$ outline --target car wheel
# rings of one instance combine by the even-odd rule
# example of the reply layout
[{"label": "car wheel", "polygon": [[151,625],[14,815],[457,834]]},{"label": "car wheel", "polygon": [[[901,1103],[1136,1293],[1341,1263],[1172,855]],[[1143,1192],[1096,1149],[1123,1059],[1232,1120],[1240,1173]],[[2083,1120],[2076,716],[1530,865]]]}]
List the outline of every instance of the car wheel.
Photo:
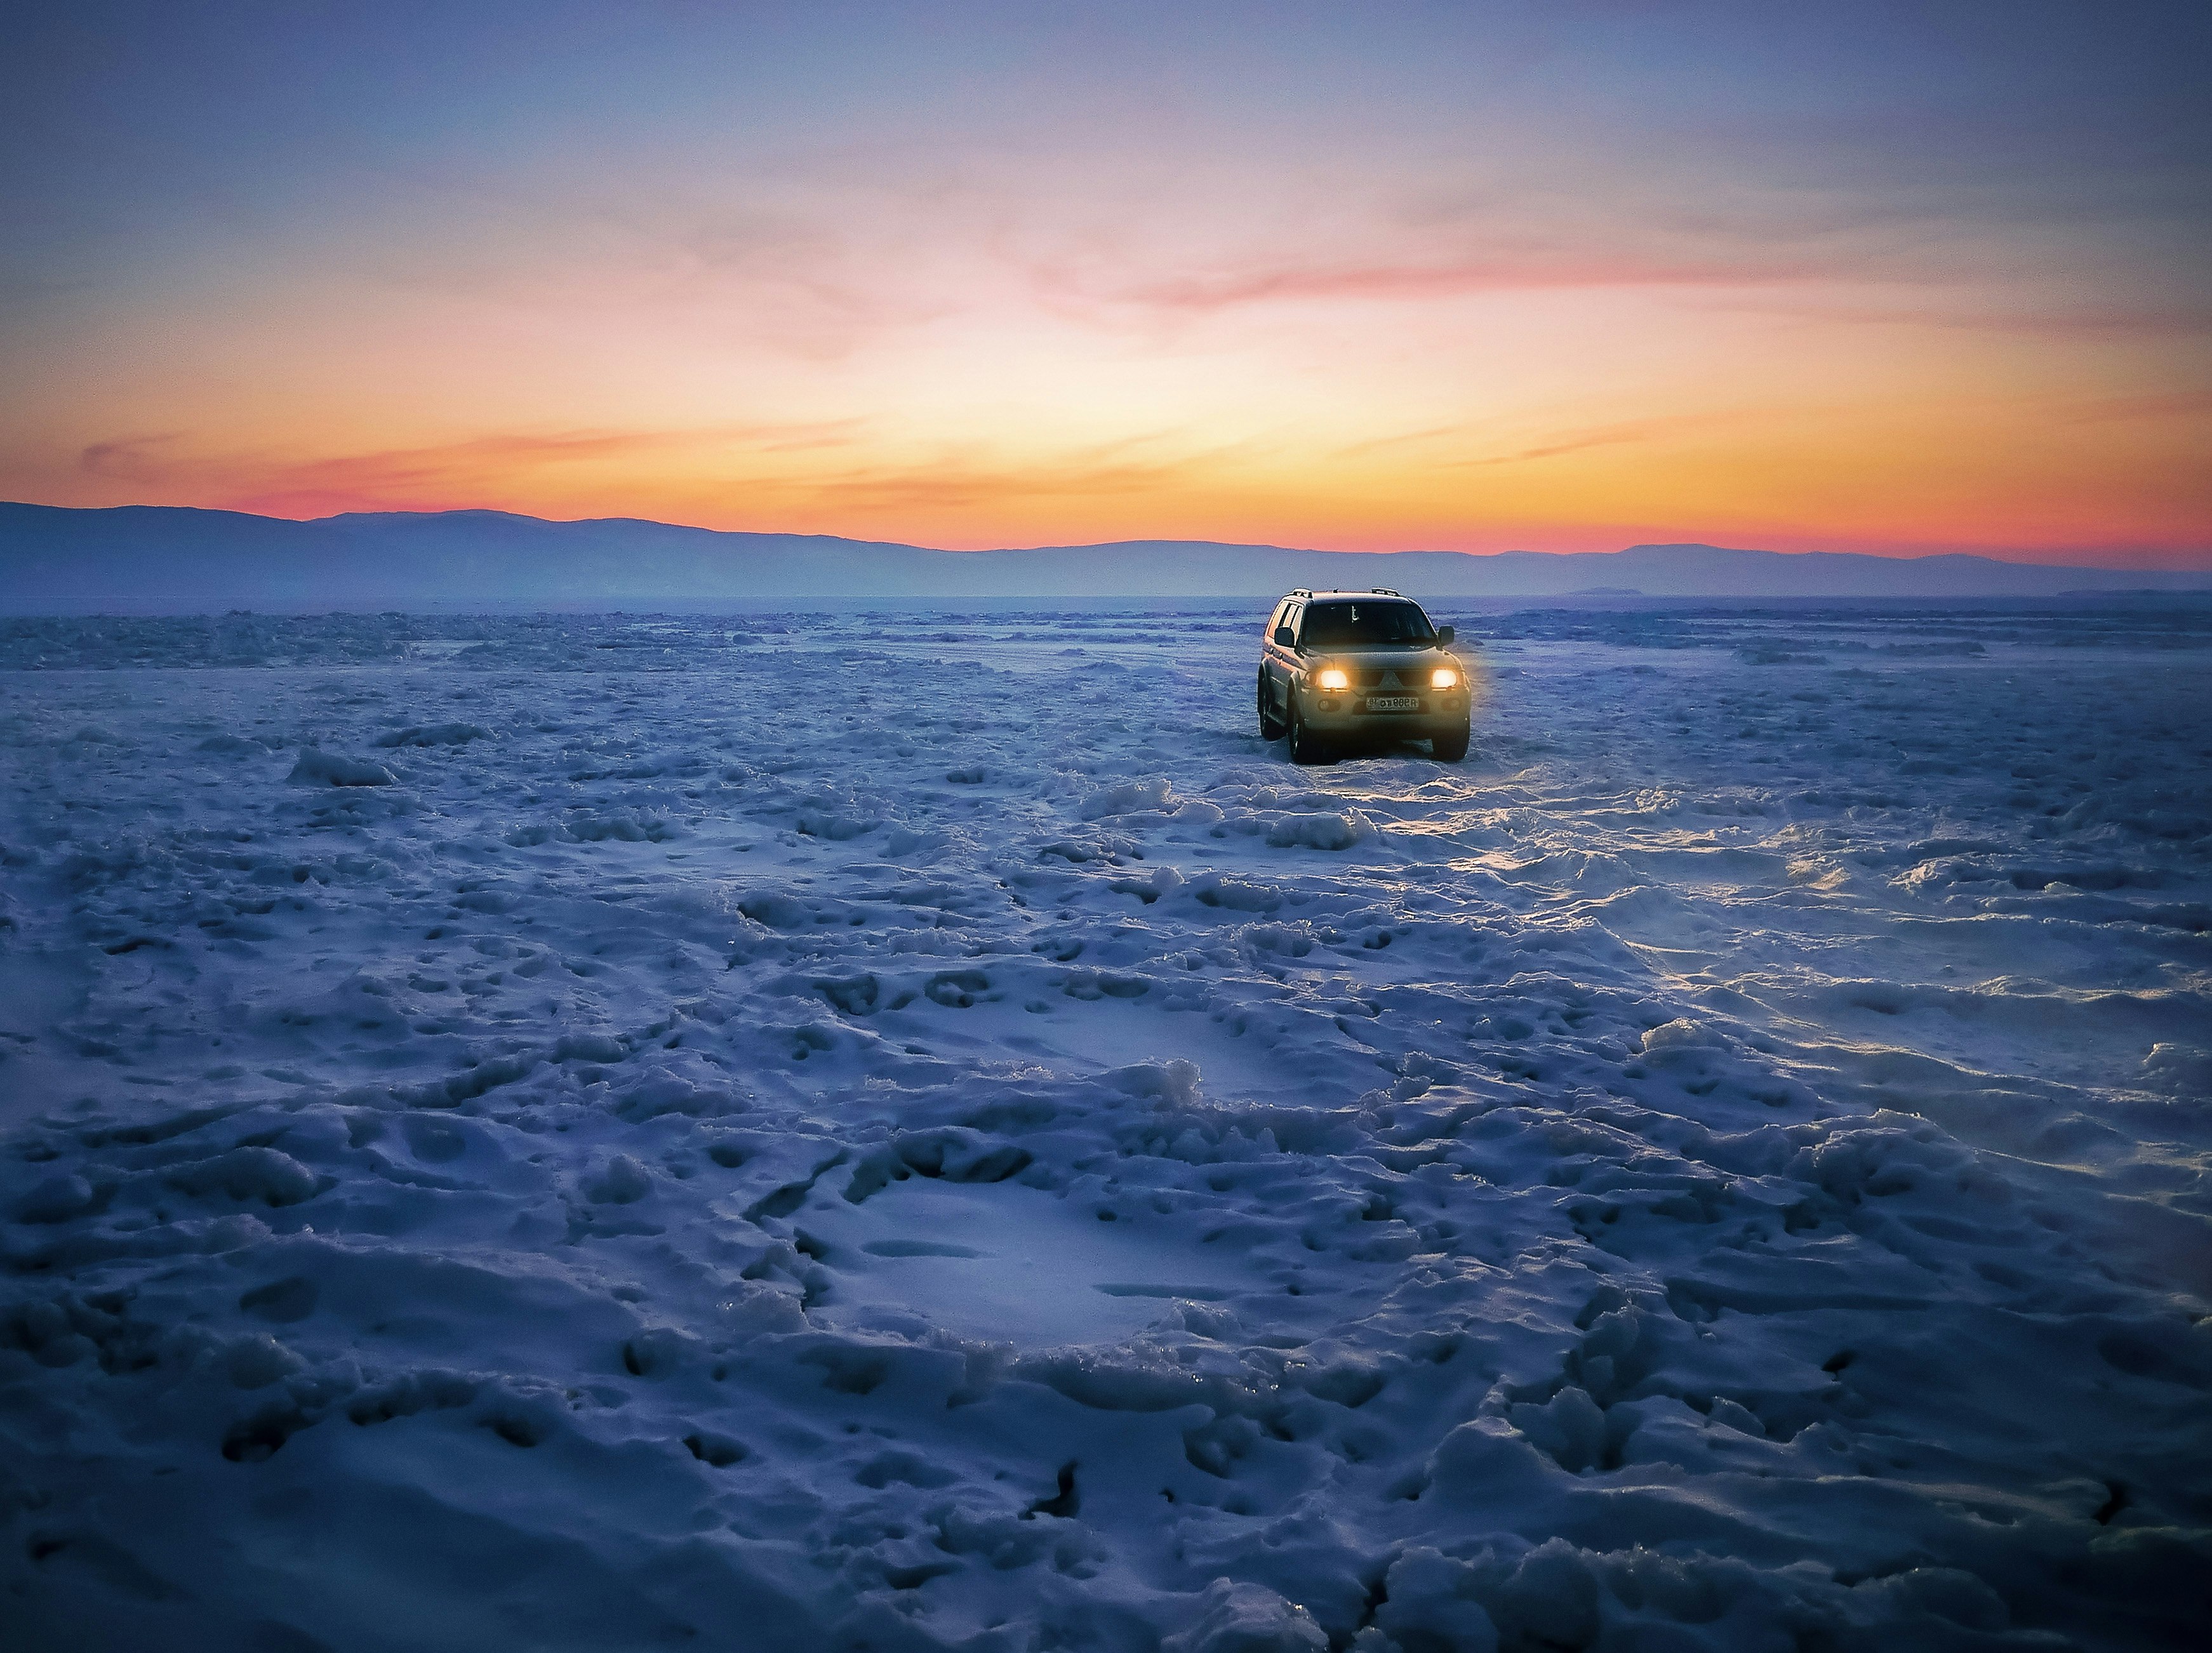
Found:
[{"label": "car wheel", "polygon": [[1437,733],[1431,737],[1432,753],[1437,761],[1455,763],[1464,759],[1468,750],[1470,739],[1470,726],[1463,724],[1450,732]]},{"label": "car wheel", "polygon": [[1273,715],[1270,706],[1267,679],[1263,671],[1258,680],[1255,699],[1260,734],[1262,740],[1270,741],[1281,738],[1285,732],[1283,724]]},{"label": "car wheel", "polygon": [[1292,763],[1302,765],[1314,765],[1328,763],[1330,755],[1325,744],[1309,730],[1299,713],[1293,696],[1286,713],[1288,754]]}]

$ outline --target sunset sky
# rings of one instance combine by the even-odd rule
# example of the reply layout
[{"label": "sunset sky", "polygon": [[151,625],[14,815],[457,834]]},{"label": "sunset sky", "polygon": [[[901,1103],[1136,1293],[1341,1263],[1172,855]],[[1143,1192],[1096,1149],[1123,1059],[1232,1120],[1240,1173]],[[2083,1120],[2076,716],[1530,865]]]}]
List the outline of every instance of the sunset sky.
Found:
[{"label": "sunset sky", "polygon": [[1346,549],[1609,550],[1645,540],[2212,568],[2212,7],[2118,4],[570,4],[58,5],[15,13],[0,75],[0,497],[62,505],[195,504],[283,514],[473,507],[981,546],[1194,537]]}]

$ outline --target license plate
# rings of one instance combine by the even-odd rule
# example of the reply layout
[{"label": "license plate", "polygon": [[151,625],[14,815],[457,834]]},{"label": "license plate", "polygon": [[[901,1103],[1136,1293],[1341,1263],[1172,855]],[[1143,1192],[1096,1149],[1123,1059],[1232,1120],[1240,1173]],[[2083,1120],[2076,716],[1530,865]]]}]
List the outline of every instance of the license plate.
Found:
[{"label": "license plate", "polygon": [[1370,696],[1366,701],[1366,709],[1370,712],[1405,712],[1417,710],[1419,703],[1417,696]]}]

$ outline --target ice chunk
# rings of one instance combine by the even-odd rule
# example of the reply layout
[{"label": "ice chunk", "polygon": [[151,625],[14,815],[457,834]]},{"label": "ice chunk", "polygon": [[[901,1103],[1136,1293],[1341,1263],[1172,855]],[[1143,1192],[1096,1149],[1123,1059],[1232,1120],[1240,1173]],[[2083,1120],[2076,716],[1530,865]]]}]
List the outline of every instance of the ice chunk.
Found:
[{"label": "ice chunk", "polygon": [[1164,1638],[1160,1644],[1161,1653],[1327,1653],[1329,1639],[1308,1612],[1264,1586],[1219,1578],[1212,1583],[1200,1598],[1198,1616],[1188,1629]]},{"label": "ice chunk", "polygon": [[288,779],[294,783],[343,787],[367,787],[395,784],[396,777],[391,770],[373,762],[325,752],[313,746],[301,747],[297,761]]},{"label": "ice chunk", "polygon": [[271,1147],[246,1145],[208,1159],[177,1165],[167,1173],[167,1180],[179,1189],[200,1196],[222,1195],[240,1202],[258,1201],[272,1207],[300,1203],[313,1197],[320,1185],[314,1173],[289,1156]]},{"label": "ice chunk", "polygon": [[1341,811],[1293,814],[1280,817],[1269,826],[1266,842],[1273,848],[1304,847],[1335,852],[1349,848],[1374,836],[1375,829],[1369,818],[1356,808]]},{"label": "ice chunk", "polygon": [[85,1178],[78,1175],[64,1175],[45,1178],[19,1201],[15,1211],[16,1220],[28,1224],[56,1224],[72,1218],[93,1206],[95,1194]]},{"label": "ice chunk", "polygon": [[2153,1087],[2178,1095],[2203,1098],[2212,1096],[2212,1051],[2198,1046],[2177,1042],[2160,1042],[2154,1045],[2140,1064],[2143,1079]]},{"label": "ice chunk", "polygon": [[1078,805],[1078,816],[1085,821],[1139,811],[1167,810],[1172,795],[1170,781],[1162,775],[1133,780],[1097,789],[1085,796]]},{"label": "ice chunk", "polygon": [[586,1197],[595,1204],[629,1204],[641,1199],[651,1191],[653,1179],[644,1165],[634,1157],[618,1153],[611,1158],[600,1174],[586,1185]]}]

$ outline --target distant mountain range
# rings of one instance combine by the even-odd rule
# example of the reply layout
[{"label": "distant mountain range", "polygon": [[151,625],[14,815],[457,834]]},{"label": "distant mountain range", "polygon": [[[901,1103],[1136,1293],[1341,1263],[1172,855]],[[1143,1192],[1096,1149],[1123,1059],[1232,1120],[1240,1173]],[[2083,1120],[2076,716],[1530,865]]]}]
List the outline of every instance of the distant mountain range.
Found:
[{"label": "distant mountain range", "polygon": [[1208,542],[1160,541],[963,552],[823,536],[729,532],[623,519],[557,522],[496,512],[349,514],[305,523],[230,512],[159,507],[81,509],[0,503],[0,613],[197,613],[246,607],[265,611],[518,609],[704,611],[733,605],[1020,598],[1270,598],[1296,586],[1395,588],[1422,598],[1897,598],[2052,597],[2076,593],[2212,590],[2212,574],[2028,565],[1960,554],[1906,559],[1844,553],[1786,554],[1698,544],[1644,544],[1610,553],[1344,553]]}]

